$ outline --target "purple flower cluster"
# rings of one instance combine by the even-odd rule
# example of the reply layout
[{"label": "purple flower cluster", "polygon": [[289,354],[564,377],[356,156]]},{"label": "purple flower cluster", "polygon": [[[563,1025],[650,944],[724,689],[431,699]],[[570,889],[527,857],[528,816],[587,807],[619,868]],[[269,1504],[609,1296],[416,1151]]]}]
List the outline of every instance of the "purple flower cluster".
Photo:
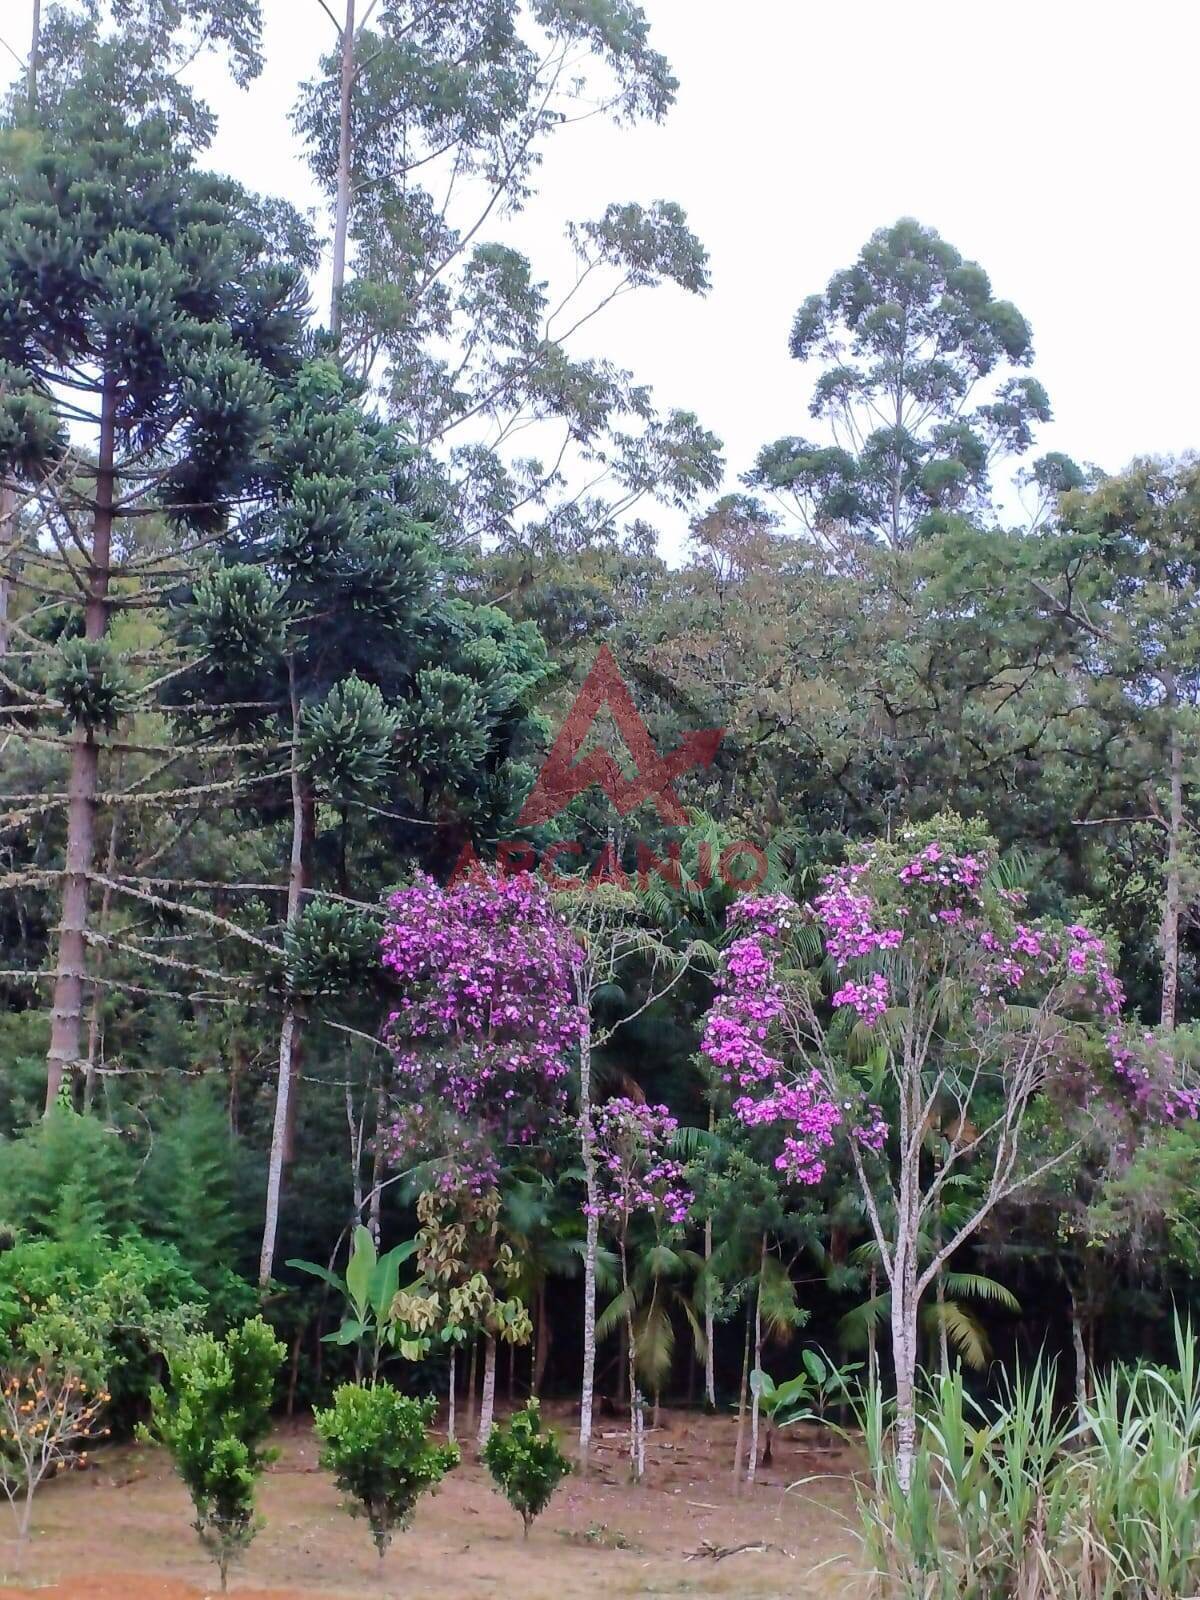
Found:
[{"label": "purple flower cluster", "polygon": [[888,1008],[890,994],[888,982],[882,974],[875,973],[865,982],[846,981],[832,996],[832,1005],[836,1008],[849,1007],[855,1010],[863,1022],[870,1026],[879,1021]]},{"label": "purple flower cluster", "polygon": [[828,952],[838,967],[876,951],[895,948],[902,942],[903,932],[899,928],[879,929],[875,921],[877,907],[871,896],[856,886],[858,881],[868,870],[866,862],[856,862],[842,867],[824,877],[824,891],[814,899],[811,909],[821,926]]},{"label": "purple flower cluster", "polygon": [[[444,890],[424,875],[389,899],[389,923],[381,941],[382,962],[403,988],[399,1006],[389,1015],[386,1032],[403,1098],[387,1139],[392,1158],[415,1153],[455,1153],[484,1179],[495,1162],[484,1159],[498,1144],[531,1142],[545,1122],[565,1109],[567,1074],[582,1031],[582,1015],[574,1000],[572,972],[578,949],[553,911],[545,887],[529,873],[506,876],[477,873]],[[483,1148],[466,1152],[463,1142]]]},{"label": "purple flower cluster", "polygon": [[683,1164],[666,1154],[679,1124],[664,1105],[651,1106],[623,1096],[608,1100],[592,1113],[592,1130],[596,1160],[597,1200],[594,1206],[584,1206],[585,1214],[598,1216],[622,1232],[636,1213],[643,1212],[674,1226],[685,1222],[694,1197],[686,1183]]},{"label": "purple flower cluster", "polygon": [[796,1130],[784,1134],[782,1153],[776,1158],[775,1167],[791,1181],[810,1186],[820,1182],[827,1171],[824,1153],[834,1145],[836,1132],[843,1120],[841,1111],[827,1095],[819,1074],[814,1071],[808,1077],[786,1085],[776,1082],[767,1096],[756,1098],[748,1095],[735,1102],[732,1109],[744,1124],[751,1127],[782,1123]]},{"label": "purple flower cluster", "polygon": [[1115,1074],[1130,1099],[1132,1110],[1149,1121],[1164,1124],[1200,1116],[1200,1092],[1179,1082],[1177,1064],[1173,1054],[1164,1041],[1148,1030],[1126,1036],[1115,1030],[1106,1037]]}]

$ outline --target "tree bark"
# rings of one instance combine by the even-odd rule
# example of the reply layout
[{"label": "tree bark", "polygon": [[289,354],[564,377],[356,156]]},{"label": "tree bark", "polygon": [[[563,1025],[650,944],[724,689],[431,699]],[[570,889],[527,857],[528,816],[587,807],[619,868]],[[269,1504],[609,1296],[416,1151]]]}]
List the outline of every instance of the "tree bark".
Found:
[{"label": "tree bark", "polygon": [[[715,1323],[711,1281],[709,1273],[713,1251],[713,1234],[712,1219],[710,1215],[705,1222],[704,1237],[705,1285],[704,1328],[705,1332],[705,1401],[707,1409],[716,1412],[715,1376]],[[710,1106],[709,1115],[709,1133],[713,1132],[715,1124],[715,1109]]]},{"label": "tree bark", "polygon": [[896,1390],[897,1469],[900,1486],[906,1494],[911,1490],[916,1440],[916,1363],[918,1331],[915,1240],[898,1240],[891,1289],[891,1331]]},{"label": "tree bark", "polygon": [[355,66],[355,0],[346,0],[346,14],[340,40],[339,134],[335,205],[330,326],[335,345],[340,340],[342,323],[342,298],[345,276],[350,194],[352,139],[351,117]]},{"label": "tree bark", "polygon": [[1087,1402],[1089,1397],[1089,1372],[1083,1332],[1083,1321],[1075,1294],[1072,1292],[1070,1302],[1072,1343],[1075,1368],[1075,1388],[1077,1415],[1078,1423],[1083,1424]]},{"label": "tree bark", "polygon": [[[65,1073],[75,1073],[81,1060],[83,987],[85,979],[89,889],[94,860],[96,803],[99,752],[92,732],[78,726],[72,737],[69,774],[66,853],[47,1067],[46,1110],[53,1108]],[[95,503],[85,616],[85,637],[90,641],[100,641],[107,633],[115,474],[117,393],[115,377],[108,376],[103,383],[95,489]]]},{"label": "tree bark", "polygon": [[[762,1302],[767,1241],[764,1234],[760,1252],[760,1273],[754,1313],[754,1366],[756,1371],[761,1371],[762,1351]],[[752,1392],[750,1422],[750,1441],[747,1464],[747,1484],[752,1487],[756,1479],[760,1418],[760,1392],[756,1387]]]},{"label": "tree bark", "polygon": [[[580,1051],[580,1136],[587,1208],[583,1282],[583,1347],[580,1404],[579,1471],[585,1477],[588,1472],[592,1429],[596,1355],[595,1323],[596,1317],[596,1273],[599,1231],[598,1196],[591,1097],[591,1043],[590,1020],[584,1020]],[[583,1007],[587,1004],[586,992],[582,997]]]},{"label": "tree bark", "polygon": [[493,1427],[497,1354],[495,1339],[490,1334],[485,1336],[485,1352],[482,1394],[479,1427],[477,1437],[477,1448],[482,1451],[488,1440]]},{"label": "tree bark", "polygon": [[[263,1236],[259,1267],[259,1287],[266,1287],[273,1270],[290,1125],[290,1105],[299,1032],[303,1024],[300,1004],[290,992],[286,997],[279,1043],[277,1086],[269,1160]],[[289,662],[292,732],[291,755],[292,835],[288,887],[286,931],[290,933],[299,919],[306,876],[306,820],[309,815],[299,764],[299,710],[293,663]]]},{"label": "tree bark", "polygon": [[740,1493],[742,1477],[742,1454],[744,1442],[746,1410],[749,1382],[753,1327],[753,1309],[747,1304],[744,1341],[743,1362],[739,1392],[738,1417],[732,1477],[735,1493]]},{"label": "tree bark", "polygon": [[12,574],[10,566],[17,531],[16,494],[14,489],[6,484],[0,484],[0,661],[7,654],[9,639],[9,609]]},{"label": "tree bark", "polygon": [[468,1407],[466,1427],[467,1434],[475,1430],[477,1414],[477,1372],[479,1340],[477,1335],[471,1340],[471,1352],[468,1367]]},{"label": "tree bark", "polygon": [[1174,673],[1165,673],[1163,679],[1170,721],[1169,742],[1169,787],[1168,844],[1165,893],[1161,935],[1163,960],[1161,1004],[1161,1023],[1164,1030],[1172,1033],[1177,1025],[1179,970],[1179,937],[1181,910],[1182,843],[1184,822],[1183,810],[1182,746],[1178,725],[1178,698]]},{"label": "tree bark", "polygon": [[26,70],[26,96],[27,114],[31,125],[35,118],[37,98],[37,87],[40,52],[41,0],[33,0],[30,50]]},{"label": "tree bark", "polygon": [[456,1383],[457,1351],[455,1346],[451,1344],[450,1353],[448,1388],[447,1435],[449,1443],[456,1443]]}]

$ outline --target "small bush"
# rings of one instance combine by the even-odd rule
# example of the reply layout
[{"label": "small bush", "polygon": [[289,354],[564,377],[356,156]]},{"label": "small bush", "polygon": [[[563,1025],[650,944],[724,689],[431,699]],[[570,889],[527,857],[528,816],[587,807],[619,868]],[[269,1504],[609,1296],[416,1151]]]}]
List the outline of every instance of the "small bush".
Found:
[{"label": "small bush", "polygon": [[351,1514],[367,1516],[379,1555],[382,1559],[395,1531],[408,1527],[420,1495],[437,1484],[461,1459],[456,1445],[436,1446],[429,1441],[427,1431],[437,1406],[433,1399],[418,1400],[403,1396],[390,1384],[383,1382],[370,1386],[350,1382],[336,1389],[331,1408],[314,1412],[315,1431],[322,1442],[321,1465],[333,1474],[338,1487],[348,1498]]},{"label": "small bush", "polygon": [[539,1403],[532,1398],[523,1409],[512,1416],[507,1424],[495,1427],[484,1448],[483,1459],[497,1487],[521,1516],[526,1538],[533,1521],[548,1505],[561,1479],[571,1471],[570,1464],[562,1454],[554,1431],[543,1431]]},{"label": "small bush", "polygon": [[228,1332],[222,1341],[207,1333],[191,1338],[169,1358],[171,1393],[157,1386],[151,1393],[153,1423],[146,1433],[166,1446],[197,1510],[195,1530],[220,1569],[222,1589],[226,1588],[229,1563],[249,1545],[255,1531],[254,1498],[258,1478],[275,1453],[260,1448],[268,1433],[276,1376],[286,1349],[259,1316]]}]

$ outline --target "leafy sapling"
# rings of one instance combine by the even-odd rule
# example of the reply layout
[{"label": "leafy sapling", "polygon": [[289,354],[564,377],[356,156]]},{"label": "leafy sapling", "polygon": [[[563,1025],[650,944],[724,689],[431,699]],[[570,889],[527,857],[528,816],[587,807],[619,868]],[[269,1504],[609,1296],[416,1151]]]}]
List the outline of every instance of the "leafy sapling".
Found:
[{"label": "leafy sapling", "polygon": [[322,1444],[320,1464],[333,1474],[353,1516],[366,1515],[381,1560],[396,1530],[401,1531],[410,1524],[419,1496],[439,1483],[447,1471],[458,1465],[461,1455],[456,1444],[436,1445],[429,1440],[428,1428],[437,1408],[434,1398],[419,1400],[401,1395],[391,1384],[381,1381],[369,1386],[356,1383],[343,1384],[335,1391],[332,1407],[314,1412],[314,1428]]},{"label": "leafy sapling", "polygon": [[539,1402],[531,1398],[522,1410],[515,1413],[507,1424],[495,1427],[484,1448],[482,1458],[498,1489],[521,1516],[526,1539],[534,1520],[548,1505],[561,1479],[571,1471],[570,1464],[560,1451],[556,1434],[551,1430],[543,1430]]},{"label": "leafy sapling", "polygon": [[248,1547],[258,1527],[253,1508],[257,1480],[276,1452],[261,1448],[270,1429],[270,1411],[278,1372],[286,1348],[260,1316],[230,1330],[221,1341],[207,1333],[192,1337],[169,1356],[170,1392],[158,1386],[151,1393],[152,1423],[144,1433],[165,1445],[192,1499],[196,1513],[195,1530],[219,1567],[222,1591],[226,1590],[229,1564]]}]

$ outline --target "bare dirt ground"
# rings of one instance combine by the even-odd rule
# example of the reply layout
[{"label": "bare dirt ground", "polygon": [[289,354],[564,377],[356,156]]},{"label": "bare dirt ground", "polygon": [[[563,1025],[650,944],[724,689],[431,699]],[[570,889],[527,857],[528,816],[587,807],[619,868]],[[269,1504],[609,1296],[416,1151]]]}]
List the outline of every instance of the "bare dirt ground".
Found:
[{"label": "bare dirt ground", "polygon": [[[367,1600],[410,1595],[426,1600],[620,1600],[625,1597],[722,1596],[734,1600],[855,1600],[864,1592],[857,1569],[848,1456],[810,1433],[776,1442],[774,1465],[736,1499],[729,1478],[735,1426],[730,1418],[664,1411],[660,1428],[648,1435],[648,1477],[639,1489],[628,1484],[621,1425],[599,1419],[595,1470],[587,1483],[571,1476],[525,1543],[516,1514],[496,1495],[471,1450],[437,1495],[422,1500],[412,1529],[397,1536],[383,1563],[376,1557],[365,1522],[347,1517],[330,1480],[317,1466],[315,1442],[305,1424],[288,1425],[278,1435],[282,1455],[265,1477],[259,1503],[265,1523],[230,1582],[230,1592],[265,1600]],[[38,1499],[34,1537],[24,1553],[0,1541],[0,1596],[16,1600],[196,1600],[219,1593],[218,1581],[190,1529],[191,1505],[161,1452],[122,1446],[97,1456],[92,1468],[47,1485]],[[708,1548],[768,1545],[715,1559]],[[566,1445],[572,1424],[566,1411],[555,1417]]]}]

